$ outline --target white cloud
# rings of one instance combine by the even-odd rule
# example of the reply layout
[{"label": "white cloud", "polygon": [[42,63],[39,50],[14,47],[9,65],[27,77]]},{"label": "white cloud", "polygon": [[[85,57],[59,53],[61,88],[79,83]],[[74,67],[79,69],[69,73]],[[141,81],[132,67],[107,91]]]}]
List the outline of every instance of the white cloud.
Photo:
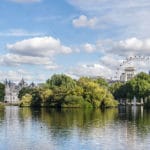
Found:
[{"label": "white cloud", "polygon": [[131,9],[138,8],[142,8],[150,6],[150,1],[148,0],[144,0],[140,1],[136,0],[132,1],[128,0],[124,1],[116,0],[112,2],[111,0],[89,0],[83,1],[85,0],[68,0],[69,3],[82,10],[86,11],[90,12],[88,11],[92,11],[101,12],[103,10],[110,9],[108,10],[114,9],[114,11],[118,9],[120,10],[121,8],[124,12],[124,9]]},{"label": "white cloud", "polygon": [[52,62],[52,63],[45,66],[46,69],[49,70],[55,70],[59,68],[60,67],[56,64]]},{"label": "white cloud", "polygon": [[[89,27],[89,22],[88,16],[94,16],[96,19],[96,29],[100,29],[107,28],[107,32],[112,31],[115,33],[115,36],[123,37],[129,37],[133,36],[140,37],[148,37],[150,33],[149,27],[150,25],[150,20],[148,19],[150,15],[150,1],[148,0],[141,0],[143,1],[135,0],[134,1],[128,0],[124,1],[118,0],[116,0],[112,2],[112,0],[85,0],[87,1],[81,0],[68,0],[69,3],[82,11],[85,15],[84,19],[80,18],[73,21],[76,26],[79,27]],[[102,26],[103,28],[100,27]]]},{"label": "white cloud", "polygon": [[[110,43],[110,40],[108,44],[107,42],[99,41],[98,40],[97,45],[101,45],[102,48],[103,46],[103,52],[107,53],[111,53],[122,56],[126,57],[131,56],[140,55],[145,56],[150,55],[150,40],[149,38],[145,39],[140,39],[133,37],[134,38],[130,38],[123,40],[117,41],[113,41],[113,39]],[[109,44],[109,47],[108,45]]]},{"label": "white cloud", "polygon": [[[143,40],[135,38],[130,38],[128,39],[123,41],[119,41],[119,43],[117,43],[115,47],[118,49],[120,49],[122,52],[123,54],[123,50],[125,54],[128,55],[140,55],[138,54],[143,55],[145,55],[150,54],[150,39],[143,39]],[[117,49],[116,52],[118,52]]]},{"label": "white cloud", "polygon": [[5,55],[2,55],[0,59],[0,64],[6,65],[10,65],[17,66],[22,64],[37,65],[48,65],[52,64],[52,62],[49,57],[40,57],[26,56],[18,55],[9,53]]},{"label": "white cloud", "polygon": [[112,70],[105,66],[100,64],[83,64],[79,65],[77,67],[71,68],[68,72],[68,73],[70,76],[79,77],[83,76],[94,77],[99,76],[103,77],[110,78],[110,77],[112,74]]},{"label": "white cloud", "polygon": [[10,1],[18,3],[28,3],[41,2],[43,0],[8,0]]},{"label": "white cloud", "polygon": [[[131,66],[135,67],[137,72],[139,72],[144,71],[148,73],[150,61],[150,57],[148,58],[150,54],[150,40],[149,38],[145,39],[141,39],[133,37],[134,38],[130,38],[123,40],[99,40],[94,44],[83,44],[85,47],[84,51],[88,52],[89,48],[91,53],[92,52],[98,51],[102,54],[101,55],[99,59],[99,63],[87,64],[86,62],[84,65],[80,65],[76,67],[69,72],[69,74],[79,76],[85,75],[86,76],[103,76],[107,78],[113,78],[117,75],[118,78],[122,72],[123,72],[125,67],[130,66]],[[135,58],[137,58],[133,60],[130,60],[130,57]],[[90,50],[90,47],[94,47],[94,51],[92,48]],[[87,47],[87,51],[85,50]]]},{"label": "white cloud", "polygon": [[82,76],[94,77],[98,76],[103,77],[109,79],[115,79],[115,80],[120,78],[121,73],[123,73],[125,68],[131,66],[136,68],[136,73],[143,71],[148,73],[149,69],[150,59],[149,60],[143,59],[143,60],[138,59],[127,61],[126,62],[126,58],[122,57],[120,57],[117,55],[109,54],[107,54],[101,57],[100,58],[99,62],[95,63],[88,63],[90,64],[84,63],[80,64],[75,67],[70,68],[67,73],[70,76],[74,78],[78,78]]},{"label": "white cloud", "polygon": [[13,71],[15,70],[11,70],[7,71],[0,71],[0,81],[5,81],[6,78],[9,80],[17,82],[20,80],[21,80],[21,79],[23,76],[26,81],[33,81],[33,75],[31,73],[24,70],[19,70]]},{"label": "white cloud", "polygon": [[23,37],[28,36],[40,36],[45,34],[42,33],[30,32],[23,29],[11,29],[9,30],[4,32],[0,32],[0,36],[4,36],[2,37],[7,36],[12,36],[16,37],[25,36]]},{"label": "white cloud", "polygon": [[40,73],[37,71],[38,72],[33,72],[22,69],[15,69],[17,70],[2,71],[0,71],[0,81],[3,82],[5,81],[5,79],[18,83],[22,78],[27,82],[29,83],[33,82],[37,83],[41,82],[39,83],[44,83],[49,76],[45,74]]},{"label": "white cloud", "polygon": [[[124,72],[125,67],[135,67],[136,71],[136,73],[143,71],[148,73],[149,69],[150,59],[147,58],[149,57],[139,56],[129,56],[127,57],[119,56],[116,54],[108,54],[106,53],[105,55],[100,58],[99,63],[100,64],[105,67],[110,69],[111,70],[111,74],[110,78],[113,78],[113,80],[115,76],[119,79],[120,76],[122,72]],[[106,73],[107,75],[107,72]]]},{"label": "white cloud", "polygon": [[96,17],[92,18],[89,19],[89,18],[86,17],[88,16],[82,15],[78,18],[73,20],[72,23],[75,27],[85,27],[92,28],[96,28],[97,22],[98,22]]},{"label": "white cloud", "polygon": [[95,45],[88,43],[87,43],[82,46],[85,51],[89,53],[91,53],[95,51],[96,49]]},{"label": "white cloud", "polygon": [[111,39],[105,40],[98,40],[95,44],[91,44],[87,43],[82,46],[84,50],[84,51],[89,52],[93,52],[98,51],[103,54],[106,55],[110,55],[114,54],[120,56],[126,57],[133,56],[137,55],[144,56],[150,55],[150,38],[145,39],[141,39],[134,37],[130,38],[128,38],[124,40],[109,40]]},{"label": "white cloud", "polygon": [[122,63],[123,59],[123,58],[113,54],[107,54],[101,57],[100,58],[99,63],[104,66],[106,66],[112,70],[114,70]]},{"label": "white cloud", "polygon": [[13,44],[7,44],[6,48],[12,53],[15,53],[21,55],[33,56],[44,57],[50,57],[56,54],[68,54],[72,52],[72,49],[69,47],[62,45],[59,39],[55,39],[55,38],[48,36],[50,37],[38,37],[32,38],[17,42]]}]

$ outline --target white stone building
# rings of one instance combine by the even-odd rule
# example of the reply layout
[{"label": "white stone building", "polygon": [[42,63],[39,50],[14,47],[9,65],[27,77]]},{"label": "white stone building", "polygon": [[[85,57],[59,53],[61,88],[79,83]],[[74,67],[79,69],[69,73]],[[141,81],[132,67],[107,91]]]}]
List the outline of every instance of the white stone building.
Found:
[{"label": "white stone building", "polygon": [[124,82],[128,81],[134,77],[135,75],[135,68],[133,67],[127,67],[123,70],[125,71],[121,74],[120,79],[120,81]]},{"label": "white stone building", "polygon": [[18,84],[12,83],[14,82],[8,81],[6,79],[5,84],[5,94],[4,101],[5,103],[9,103],[14,104],[19,102],[19,100],[18,96],[19,92],[23,87],[27,87],[29,85],[22,79]]}]

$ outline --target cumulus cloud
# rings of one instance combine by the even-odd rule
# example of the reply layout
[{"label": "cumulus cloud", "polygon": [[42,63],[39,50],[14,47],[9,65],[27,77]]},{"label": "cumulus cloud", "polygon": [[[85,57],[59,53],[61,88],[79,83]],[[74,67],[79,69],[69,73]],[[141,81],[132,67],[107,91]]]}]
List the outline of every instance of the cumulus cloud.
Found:
[{"label": "cumulus cloud", "polygon": [[13,44],[7,44],[6,48],[12,53],[15,53],[21,55],[34,56],[43,57],[48,56],[48,57],[52,56],[56,54],[68,54],[72,52],[72,49],[69,47],[62,45],[59,39],[55,39],[55,38],[48,36],[50,37],[38,37],[32,38],[17,42]]},{"label": "cumulus cloud", "polygon": [[[85,63],[84,65],[80,65],[78,66],[74,69],[71,70],[73,71],[69,74],[80,76],[85,75],[90,76],[103,76],[109,78],[114,78],[117,73],[117,77],[119,77],[124,70],[125,67],[132,66],[136,68],[136,73],[143,71],[148,73],[150,60],[150,57],[148,57],[150,54],[150,40],[149,38],[145,39],[143,39],[132,37],[134,38],[130,38],[123,40],[109,40],[111,39],[105,40],[99,40],[94,44],[83,44],[85,47],[84,51],[89,52],[92,52],[99,51],[101,55],[99,58],[99,62],[91,64],[89,64]],[[90,47],[94,47],[94,51],[92,48]],[[133,59],[129,58],[134,58],[134,61]]]},{"label": "cumulus cloud", "polygon": [[127,61],[127,59],[123,57],[121,57],[117,55],[109,54],[111,55],[107,55],[100,57],[99,62],[95,63],[84,63],[80,64],[73,68],[70,68],[67,73],[69,75],[74,78],[78,78],[82,76],[95,77],[99,77],[97,76],[103,77],[107,79],[120,79],[120,75],[123,73],[125,68],[128,67],[135,67],[136,71],[136,73],[142,72],[143,71],[148,73],[150,68],[149,67],[150,59],[148,60],[136,59],[133,61]]},{"label": "cumulus cloud", "polygon": [[18,3],[28,3],[41,2],[43,0],[8,0],[10,1]]},{"label": "cumulus cloud", "polygon": [[108,32],[113,30],[113,33],[120,37],[129,37],[134,36],[141,37],[145,37],[149,36],[150,33],[149,28],[150,24],[150,20],[148,19],[150,15],[150,1],[148,0],[141,0],[143,1],[135,0],[134,1],[128,0],[124,1],[116,0],[112,2],[112,0],[85,0],[87,1],[81,0],[68,0],[69,3],[82,11],[85,15],[85,17],[80,17],[74,21],[72,22],[78,27],[85,27],[90,26],[88,20],[89,22],[88,16],[94,16],[97,20],[97,25],[96,23],[97,29],[102,29],[97,27],[100,26],[107,28]]},{"label": "cumulus cloud", "polygon": [[48,65],[52,63],[52,62],[49,57],[44,57],[40,58],[42,57],[25,56],[19,55],[9,53],[5,55],[2,55],[0,59],[0,64],[6,65],[10,65],[17,66],[22,64],[37,65]]},{"label": "cumulus cloud", "polygon": [[[72,49],[69,47],[62,45],[59,39],[56,39],[52,37],[34,37],[36,38],[32,38],[16,42],[16,43],[6,45],[6,48],[9,52],[5,54],[1,55],[0,60],[0,65],[4,65],[8,67],[17,68],[22,68],[22,66],[31,68],[31,64],[33,68],[33,65],[39,69],[45,70],[46,71],[50,71],[55,70],[59,68],[59,65],[55,63],[55,58],[56,54],[67,54],[72,52]],[[41,77],[36,77],[40,79],[41,81]]]},{"label": "cumulus cloud", "polygon": [[[149,69],[150,59],[148,56],[126,56],[128,57],[119,56],[116,54],[107,54],[103,56],[102,56],[99,61],[99,64],[108,68],[111,70],[111,74],[110,78],[114,78],[113,79],[117,77],[119,80],[119,78],[121,74],[122,73],[123,73],[125,68],[128,67],[134,67],[136,69],[136,73],[142,72],[143,71],[148,73]],[[107,75],[107,72],[106,73]]]},{"label": "cumulus cloud", "polygon": [[96,64],[96,63],[94,64],[83,64],[76,66],[78,67],[71,68],[68,72],[69,75],[75,77],[79,77],[83,76],[94,77],[99,76],[103,77],[110,78],[110,77],[112,74],[112,70],[110,69],[106,66],[100,64]]},{"label": "cumulus cloud", "polygon": [[96,28],[97,24],[98,21],[96,17],[88,19],[90,18],[86,17],[88,16],[82,15],[78,18],[73,20],[72,23],[75,27],[85,27],[92,28]]},{"label": "cumulus cloud", "polygon": [[86,52],[91,53],[95,51],[96,49],[95,45],[93,44],[87,43],[82,46],[82,47]]},{"label": "cumulus cloud", "polygon": [[[148,54],[149,56],[150,52],[150,39],[143,39],[143,40],[135,38],[130,38],[123,41],[119,41],[118,43],[116,43],[114,48],[113,49],[115,48],[116,46],[116,51],[114,52],[127,55],[146,55]],[[113,50],[111,50],[113,51],[115,50]],[[121,51],[123,52],[120,52]]]},{"label": "cumulus cloud", "polygon": [[82,45],[82,48],[87,52],[93,52],[98,51],[103,54],[108,56],[112,54],[114,54],[120,56],[126,57],[133,56],[137,55],[144,56],[150,55],[150,38],[142,39],[134,37],[130,38],[129,38],[122,40],[113,40],[109,39],[107,40],[99,40],[95,42],[97,43],[92,44],[86,43]]}]

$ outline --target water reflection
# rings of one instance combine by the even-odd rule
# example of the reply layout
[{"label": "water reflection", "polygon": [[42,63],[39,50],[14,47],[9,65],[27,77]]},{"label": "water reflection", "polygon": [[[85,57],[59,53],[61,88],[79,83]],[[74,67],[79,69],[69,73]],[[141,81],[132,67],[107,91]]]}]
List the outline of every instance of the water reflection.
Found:
[{"label": "water reflection", "polygon": [[5,112],[0,112],[0,149],[5,150],[21,150],[28,150],[32,149],[41,150],[39,149],[47,150],[51,149],[52,150],[66,150],[70,149],[72,150],[81,149],[92,150],[93,148],[98,150],[101,149],[109,149],[113,150],[120,149],[130,149],[134,150],[149,149],[150,147],[150,112],[145,110],[141,107],[122,107],[118,109],[109,109],[105,110],[95,109],[63,109],[59,110],[53,109],[34,109],[26,108],[10,107],[6,107]]}]

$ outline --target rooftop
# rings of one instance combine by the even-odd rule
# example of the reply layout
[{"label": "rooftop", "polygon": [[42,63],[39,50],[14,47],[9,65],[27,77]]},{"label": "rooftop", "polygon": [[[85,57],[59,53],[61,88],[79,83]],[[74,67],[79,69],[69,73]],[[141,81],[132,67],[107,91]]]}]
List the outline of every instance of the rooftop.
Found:
[{"label": "rooftop", "polygon": [[135,67],[127,67],[126,66],[125,71],[135,71],[136,70]]}]

